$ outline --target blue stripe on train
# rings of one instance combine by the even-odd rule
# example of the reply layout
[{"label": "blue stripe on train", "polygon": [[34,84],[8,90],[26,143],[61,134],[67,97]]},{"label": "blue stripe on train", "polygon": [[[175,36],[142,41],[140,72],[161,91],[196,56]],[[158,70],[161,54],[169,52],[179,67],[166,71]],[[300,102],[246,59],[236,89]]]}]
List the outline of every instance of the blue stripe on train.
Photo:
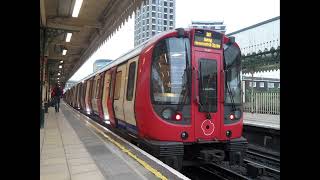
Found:
[{"label": "blue stripe on train", "polygon": [[135,134],[137,134],[137,127],[133,125],[119,119],[117,119],[118,123],[118,127],[122,129],[124,129],[131,132]]}]

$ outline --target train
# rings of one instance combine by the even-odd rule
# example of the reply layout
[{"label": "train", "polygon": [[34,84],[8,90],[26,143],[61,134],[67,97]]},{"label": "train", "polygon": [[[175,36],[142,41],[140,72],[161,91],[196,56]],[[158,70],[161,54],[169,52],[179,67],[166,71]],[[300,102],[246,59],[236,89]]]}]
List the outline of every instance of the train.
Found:
[{"label": "train", "polygon": [[79,82],[65,92],[65,101],[71,106],[89,115],[98,117],[98,121],[133,137],[139,146],[174,168],[180,171],[184,164],[200,160],[205,162],[226,161],[233,164],[241,164],[247,147],[247,140],[242,136],[243,122],[243,109],[241,92],[241,51],[234,38],[212,30],[196,28],[178,28],[160,33],[112,62],[102,69],[90,75]]}]

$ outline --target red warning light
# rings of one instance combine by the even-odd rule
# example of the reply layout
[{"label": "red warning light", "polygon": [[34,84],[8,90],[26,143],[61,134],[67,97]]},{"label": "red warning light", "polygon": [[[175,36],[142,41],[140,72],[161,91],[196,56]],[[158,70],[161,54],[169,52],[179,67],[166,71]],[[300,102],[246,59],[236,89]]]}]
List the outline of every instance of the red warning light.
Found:
[{"label": "red warning light", "polygon": [[175,120],[179,121],[180,119],[181,121],[182,117],[180,114],[176,114],[175,116]]}]

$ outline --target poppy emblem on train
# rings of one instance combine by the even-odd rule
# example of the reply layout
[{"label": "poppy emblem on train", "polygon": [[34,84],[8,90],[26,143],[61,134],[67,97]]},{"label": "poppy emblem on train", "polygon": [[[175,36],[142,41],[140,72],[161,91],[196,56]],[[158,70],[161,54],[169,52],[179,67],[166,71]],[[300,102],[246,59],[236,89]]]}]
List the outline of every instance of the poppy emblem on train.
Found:
[{"label": "poppy emblem on train", "polygon": [[201,125],[201,128],[204,134],[207,136],[211,135],[214,131],[215,127],[214,123],[212,122],[208,119],[207,119],[203,121]]}]

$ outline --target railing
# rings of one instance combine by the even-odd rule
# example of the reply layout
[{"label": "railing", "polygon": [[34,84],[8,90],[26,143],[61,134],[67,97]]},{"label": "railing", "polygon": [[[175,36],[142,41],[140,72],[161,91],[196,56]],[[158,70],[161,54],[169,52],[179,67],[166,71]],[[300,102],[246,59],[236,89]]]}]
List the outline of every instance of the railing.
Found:
[{"label": "railing", "polygon": [[280,93],[278,92],[254,92],[253,94],[249,92],[245,94],[244,111],[247,112],[257,113],[266,114],[276,114],[276,115],[280,114]]}]

